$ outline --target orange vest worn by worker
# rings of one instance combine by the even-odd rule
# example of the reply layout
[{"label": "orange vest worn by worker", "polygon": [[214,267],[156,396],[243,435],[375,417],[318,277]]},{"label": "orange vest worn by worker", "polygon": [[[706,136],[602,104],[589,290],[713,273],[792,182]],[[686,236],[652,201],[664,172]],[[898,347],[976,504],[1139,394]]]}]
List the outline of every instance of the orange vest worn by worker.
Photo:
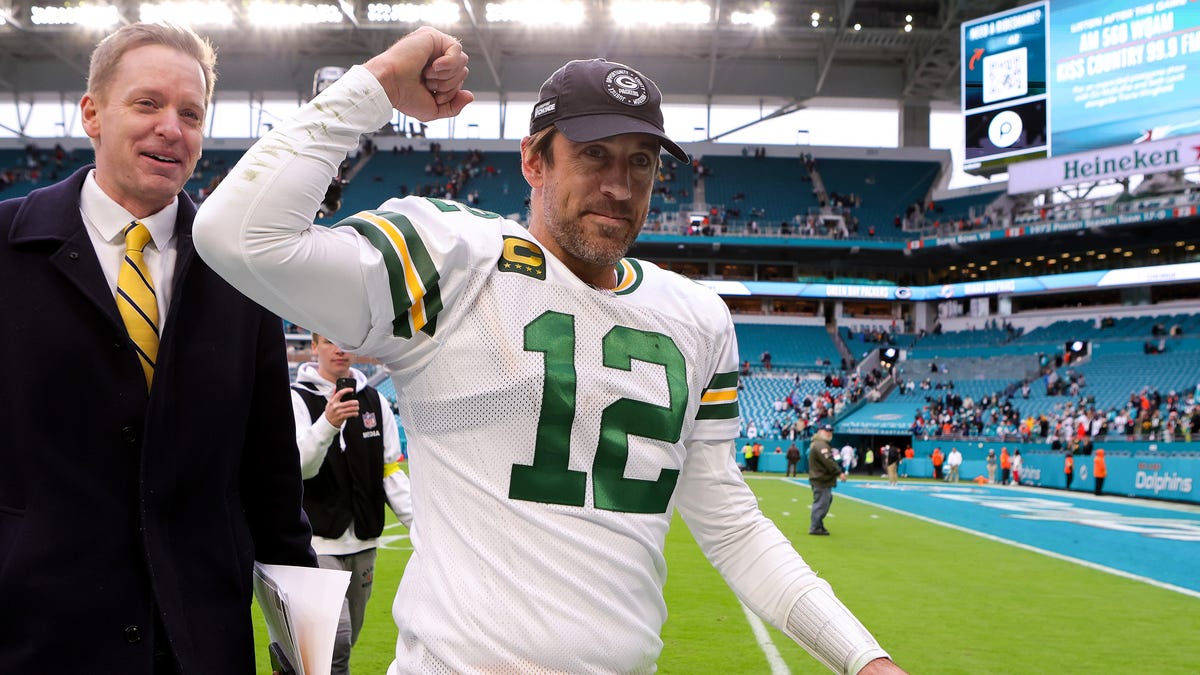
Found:
[{"label": "orange vest worn by worker", "polygon": [[1068,454],[1065,459],[1064,474],[1072,474],[1073,472],[1074,461],[1072,456]]},{"label": "orange vest worn by worker", "polygon": [[1097,449],[1093,462],[1093,476],[1096,478],[1105,478],[1107,474],[1105,456],[1104,458],[1105,452],[1103,449]]},{"label": "orange vest worn by worker", "polygon": [[935,467],[940,467],[943,463],[943,454],[939,448],[935,448],[932,453],[931,458],[932,462]]},{"label": "orange vest worn by worker", "polygon": [[1011,469],[1011,458],[1008,453],[1006,448],[1002,448],[1000,455],[1000,465],[1002,469]]}]

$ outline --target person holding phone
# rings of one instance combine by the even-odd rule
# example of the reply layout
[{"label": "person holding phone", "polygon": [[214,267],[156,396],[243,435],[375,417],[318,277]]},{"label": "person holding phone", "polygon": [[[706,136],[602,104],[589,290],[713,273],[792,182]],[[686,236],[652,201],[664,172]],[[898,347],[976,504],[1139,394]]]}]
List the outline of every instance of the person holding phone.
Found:
[{"label": "person holding phone", "polygon": [[315,360],[301,365],[291,392],[304,489],[304,508],[313,527],[313,545],[320,567],[352,572],[338,627],[331,673],[337,675],[349,674],[350,651],[362,628],[365,607],[371,593],[377,544],[384,525],[384,507],[386,503],[407,528],[412,524],[412,503],[409,480],[398,464],[402,457],[398,429],[388,400],[367,383],[367,376],[351,366],[350,355],[323,336],[313,332],[311,344]]}]

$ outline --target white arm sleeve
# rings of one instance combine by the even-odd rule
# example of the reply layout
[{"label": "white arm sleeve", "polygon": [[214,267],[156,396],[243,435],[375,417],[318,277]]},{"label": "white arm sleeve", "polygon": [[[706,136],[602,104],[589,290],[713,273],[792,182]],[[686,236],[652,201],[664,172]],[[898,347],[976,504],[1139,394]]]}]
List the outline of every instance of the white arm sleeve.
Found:
[{"label": "white arm sleeve", "polygon": [[676,493],[676,505],[702,550],[738,596],[755,613],[784,632],[835,673],[855,673],[873,659],[888,656],[869,633],[834,595],[828,584],[814,573],[774,524],[759,511],[756,498],[743,479],[733,459],[732,441],[692,441],[687,444],[688,453]]},{"label": "white arm sleeve", "polygon": [[325,460],[328,448],[341,429],[332,426],[322,412],[316,421],[311,421],[311,415],[307,406],[299,394],[293,390],[291,394],[297,437],[297,446],[299,450],[302,479],[307,480],[316,476]]},{"label": "white arm sleeve", "polygon": [[391,105],[378,81],[363,67],[355,66],[333,85],[260,140],[240,160],[197,213],[193,228],[194,246],[207,264],[244,294],[279,315],[326,336],[349,350],[361,344],[369,332],[371,320],[366,288],[371,268],[381,267],[381,254],[346,228],[331,229],[311,224],[338,165],[364,132],[377,129],[392,117]]},{"label": "white arm sleeve", "polygon": [[410,481],[406,473],[399,468],[397,464],[403,456],[399,436],[399,430],[392,412],[390,402],[380,393],[380,399],[382,422],[382,432],[384,440],[384,488],[388,504],[402,524],[411,529],[413,518],[413,506]]}]

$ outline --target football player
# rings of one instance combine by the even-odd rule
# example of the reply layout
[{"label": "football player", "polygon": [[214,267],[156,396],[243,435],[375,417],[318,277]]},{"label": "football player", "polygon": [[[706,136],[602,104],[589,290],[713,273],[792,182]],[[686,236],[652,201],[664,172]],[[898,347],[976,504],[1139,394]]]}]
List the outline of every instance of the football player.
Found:
[{"label": "football player", "polygon": [[568,62],[544,83],[521,149],[521,169],[531,188],[529,227],[446,199],[398,197],[326,229],[311,222],[335,168],[362,134],[387,124],[396,110],[424,121],[456,115],[474,96],[463,88],[469,60],[453,37],[423,27],[350,72],[252,147],[205,203],[195,225],[196,247],[210,264],[246,295],[351,351],[376,357],[393,371],[409,448],[415,520],[411,536],[414,548],[393,607],[400,635],[390,673],[654,672],[666,616],[664,542],[674,508],[680,511],[704,552],[746,604],[838,673],[902,672],[761,511],[733,461],[732,440],[738,431],[737,348],[730,314],[718,295],[687,279],[625,255],[645,222],[661,149],[685,164],[689,157],[663,130],[660,91],[652,81],[626,65],[599,60]]}]

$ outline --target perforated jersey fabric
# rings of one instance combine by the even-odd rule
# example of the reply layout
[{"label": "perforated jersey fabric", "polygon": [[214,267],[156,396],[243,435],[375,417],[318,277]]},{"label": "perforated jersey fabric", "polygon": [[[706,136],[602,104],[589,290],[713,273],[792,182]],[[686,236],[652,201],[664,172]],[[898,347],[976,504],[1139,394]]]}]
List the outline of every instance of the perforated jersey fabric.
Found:
[{"label": "perforated jersey fabric", "polygon": [[333,229],[313,225],[311,219],[336,168],[364,131],[377,129],[393,115],[387,95],[367,69],[357,66],[250,149],[199,210],[194,227],[194,244],[207,263],[244,294],[293,322],[318,332],[344,348],[378,358],[392,369],[410,444],[414,551],[392,609],[400,634],[390,673],[651,673],[661,648],[663,543],[672,508],[678,509],[700,547],[744,603],[838,672],[855,672],[870,659],[888,656],[761,512],[732,458],[737,424],[737,349],[729,313],[715,292],[634,258],[619,262],[612,291],[585,286],[517,223],[446,200],[406,198],[351,217]]},{"label": "perforated jersey fabric", "polygon": [[[409,249],[423,248],[437,275],[422,291],[426,300],[436,291],[442,308],[423,317],[437,329],[423,332],[413,323],[397,332],[392,317],[398,277],[412,299],[417,276],[383,266],[367,292],[376,322],[359,352],[388,355],[409,444],[414,490],[413,551],[393,608],[401,637],[397,670],[464,672],[652,672],[662,644],[658,634],[667,614],[661,591],[666,572],[662,543],[670,523],[675,476],[684,466],[686,440],[729,438],[737,431],[736,405],[718,419],[697,419],[703,395],[717,374],[737,371],[736,344],[725,305],[706,288],[645,262],[625,261],[618,291],[600,291],[581,282],[516,223],[470,212],[453,202],[410,198],[388,201],[379,211],[350,218],[342,227],[394,229]],[[538,473],[530,493],[512,495],[513,471],[542,464],[553,469]],[[605,455],[624,444],[627,454],[615,479]],[[629,432],[649,418],[656,439]],[[574,481],[575,490],[552,485],[562,476]],[[660,491],[644,489],[651,481],[664,481]],[[394,237],[374,238],[395,248]],[[640,500],[629,493],[654,495]]]}]

